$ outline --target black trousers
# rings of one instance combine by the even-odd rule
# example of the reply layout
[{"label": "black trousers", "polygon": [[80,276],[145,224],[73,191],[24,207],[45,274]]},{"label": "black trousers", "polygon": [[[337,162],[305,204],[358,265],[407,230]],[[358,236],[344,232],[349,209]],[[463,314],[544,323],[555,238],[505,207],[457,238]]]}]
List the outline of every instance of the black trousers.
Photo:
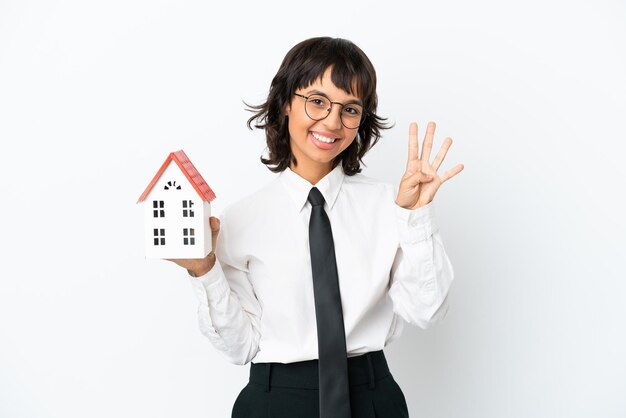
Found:
[{"label": "black trousers", "polygon": [[[294,363],[252,363],[250,369],[250,380],[237,397],[232,412],[232,418],[319,418],[318,360],[311,360]],[[408,418],[408,409],[404,395],[389,370],[383,350],[348,358],[348,366],[350,386],[350,395],[352,418]]]}]

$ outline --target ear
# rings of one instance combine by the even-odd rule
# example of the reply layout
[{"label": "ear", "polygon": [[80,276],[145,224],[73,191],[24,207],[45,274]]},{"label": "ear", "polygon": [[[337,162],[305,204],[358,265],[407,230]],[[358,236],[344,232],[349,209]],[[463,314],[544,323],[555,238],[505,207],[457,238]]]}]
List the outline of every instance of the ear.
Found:
[{"label": "ear", "polygon": [[291,111],[291,104],[289,101],[285,106],[284,110],[283,111],[283,115],[285,116],[289,116]]}]

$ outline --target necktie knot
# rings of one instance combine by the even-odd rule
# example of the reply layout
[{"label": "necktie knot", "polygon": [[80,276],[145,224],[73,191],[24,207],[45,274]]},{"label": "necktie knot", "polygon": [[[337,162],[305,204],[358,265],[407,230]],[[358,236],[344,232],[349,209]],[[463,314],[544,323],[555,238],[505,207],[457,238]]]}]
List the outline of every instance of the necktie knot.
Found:
[{"label": "necktie knot", "polygon": [[319,190],[315,187],[312,187],[308,196],[308,200],[312,206],[316,206],[323,205],[325,201],[324,197],[323,196]]}]

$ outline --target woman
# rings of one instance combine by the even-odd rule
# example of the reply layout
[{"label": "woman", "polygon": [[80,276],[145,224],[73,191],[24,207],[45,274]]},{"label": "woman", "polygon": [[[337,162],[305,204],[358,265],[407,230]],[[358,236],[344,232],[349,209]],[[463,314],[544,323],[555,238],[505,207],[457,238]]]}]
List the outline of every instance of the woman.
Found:
[{"label": "woman", "polygon": [[429,123],[419,157],[416,123],[410,125],[408,163],[398,188],[359,174],[362,156],[378,141],[385,120],[377,115],[376,73],[369,59],[356,45],[344,39],[314,38],[299,43],[289,51],[272,82],[266,103],[250,108],[256,114],[247,122],[265,130],[269,156],[260,160],[279,176],[260,190],[225,208],[219,219],[211,217],[214,250],[203,260],[172,260],[188,270],[201,306],[198,311],[201,331],[233,364],[251,364],[250,380],[235,402],[232,417],[292,418],[297,417],[408,417],[405,397],[389,371],[382,349],[402,332],[403,320],[425,328],[443,317],[447,310],[446,296],[454,273],[439,236],[430,204],[441,184],[464,169],[460,164],[441,175],[437,172],[452,142],[448,137],[433,161],[429,161],[436,124]]}]

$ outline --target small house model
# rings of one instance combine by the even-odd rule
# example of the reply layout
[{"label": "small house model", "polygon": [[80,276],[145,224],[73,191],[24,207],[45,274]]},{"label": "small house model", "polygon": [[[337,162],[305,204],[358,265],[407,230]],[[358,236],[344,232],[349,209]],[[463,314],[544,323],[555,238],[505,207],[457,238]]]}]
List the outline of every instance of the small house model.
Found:
[{"label": "small house model", "polygon": [[210,212],[210,203],[215,197],[214,193],[191,162],[183,150],[171,152],[139,199],[137,203],[142,203],[144,207],[145,231],[145,244],[146,258],[204,258],[211,250],[211,231],[209,223]]}]

